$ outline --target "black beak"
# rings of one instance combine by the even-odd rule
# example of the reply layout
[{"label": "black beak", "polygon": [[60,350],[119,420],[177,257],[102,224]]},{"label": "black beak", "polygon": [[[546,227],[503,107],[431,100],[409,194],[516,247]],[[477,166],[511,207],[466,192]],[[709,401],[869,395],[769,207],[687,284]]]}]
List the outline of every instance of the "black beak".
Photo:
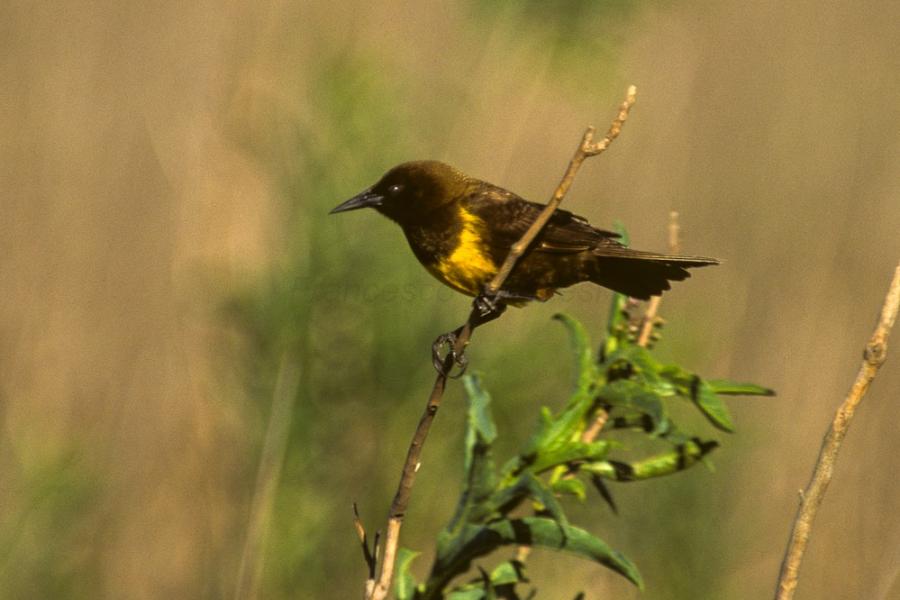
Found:
[{"label": "black beak", "polygon": [[374,192],[370,189],[368,189],[340,204],[331,210],[329,214],[344,212],[369,207],[376,207],[381,205],[384,197],[379,194]]}]

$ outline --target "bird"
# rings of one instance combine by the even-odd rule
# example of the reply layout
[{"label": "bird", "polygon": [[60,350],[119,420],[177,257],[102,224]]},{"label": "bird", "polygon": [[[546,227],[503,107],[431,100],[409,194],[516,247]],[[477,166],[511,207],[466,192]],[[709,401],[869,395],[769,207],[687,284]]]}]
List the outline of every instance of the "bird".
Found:
[{"label": "bird", "polygon": [[[370,207],[400,225],[413,253],[426,270],[443,283],[461,293],[478,298],[499,270],[510,250],[544,209],[544,205],[531,202],[506,189],[467,175],[447,164],[432,159],[402,163],[388,170],[375,184],[331,210],[330,215]],[[688,269],[718,264],[715,258],[657,253],[632,249],[622,243],[620,234],[592,226],[586,218],[558,208],[543,229],[522,256],[485,312],[502,311],[507,304],[520,306],[530,301],[548,301],[561,289],[583,282],[590,282],[640,300],[647,300],[671,288],[670,281],[682,281],[690,276]]]}]

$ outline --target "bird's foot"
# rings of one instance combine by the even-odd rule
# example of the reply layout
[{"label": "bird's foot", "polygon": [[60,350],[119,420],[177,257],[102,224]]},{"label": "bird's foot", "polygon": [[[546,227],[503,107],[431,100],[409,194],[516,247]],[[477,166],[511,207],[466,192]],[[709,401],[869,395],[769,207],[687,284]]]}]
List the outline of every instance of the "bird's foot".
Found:
[{"label": "bird's foot", "polygon": [[[463,350],[457,352],[455,348],[461,328],[451,332],[445,333],[437,337],[432,346],[432,357],[434,368],[442,375],[446,377],[457,378],[461,377],[465,372],[468,365],[468,359],[465,355]],[[459,367],[458,373],[452,374],[453,366]],[[447,353],[443,354],[445,346],[447,349]]]},{"label": "bird's foot", "polygon": [[[456,346],[458,338],[463,329],[462,327],[437,337],[432,346],[432,359],[435,369],[445,377],[458,378],[464,374],[468,365],[468,360],[464,353],[464,348],[457,351]],[[537,300],[537,297],[513,293],[501,289],[497,294],[482,293],[477,296],[473,303],[475,314],[467,325],[474,328],[496,319],[504,313],[507,307],[507,302],[519,302]],[[455,374],[451,374],[454,366],[458,367],[459,371]]]},{"label": "bird's foot", "polygon": [[507,291],[502,289],[494,294],[483,292],[476,297],[474,301],[474,305],[484,323],[499,317],[505,311],[508,304],[528,302],[542,300],[538,296]]},{"label": "bird's foot", "polygon": [[501,297],[502,291],[495,294],[481,293],[475,299],[473,305],[482,319],[490,320],[491,317],[497,316],[505,310],[505,305]]}]

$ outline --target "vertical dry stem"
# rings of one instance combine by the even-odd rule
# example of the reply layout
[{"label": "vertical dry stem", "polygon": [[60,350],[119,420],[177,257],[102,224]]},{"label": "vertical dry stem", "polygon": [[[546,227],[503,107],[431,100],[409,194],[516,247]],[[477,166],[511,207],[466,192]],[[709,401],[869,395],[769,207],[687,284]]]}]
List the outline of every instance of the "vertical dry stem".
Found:
[{"label": "vertical dry stem", "polygon": [[888,337],[897,317],[900,304],[900,265],[898,265],[883,305],[880,317],[874,332],[865,349],[863,361],[847,396],[837,411],[830,429],[824,439],[811,480],[801,497],[801,501],[784,558],[776,591],[776,600],[791,600],[798,584],[799,570],[808,542],[816,514],[832,477],[836,458],[856,409],[886,357]]},{"label": "vertical dry stem", "polygon": [[[641,323],[637,344],[643,347],[647,346],[656,323],[659,306],[661,302],[661,296],[654,296],[651,299],[646,312]],[[680,251],[680,242],[679,238],[680,228],[678,220],[679,214],[675,211],[671,211],[668,228],[668,247],[670,254],[678,254]]]}]

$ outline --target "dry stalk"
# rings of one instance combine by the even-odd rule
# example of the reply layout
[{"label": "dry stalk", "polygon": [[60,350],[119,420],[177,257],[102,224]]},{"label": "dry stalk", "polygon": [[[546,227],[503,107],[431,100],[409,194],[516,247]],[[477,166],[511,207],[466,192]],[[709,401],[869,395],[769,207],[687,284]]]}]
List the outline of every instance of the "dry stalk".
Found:
[{"label": "dry stalk", "polygon": [[[645,348],[648,345],[653,329],[657,322],[657,317],[659,306],[661,302],[661,296],[653,296],[650,301],[646,312],[641,322],[637,344]],[[676,254],[680,253],[680,243],[679,236],[680,228],[678,220],[679,214],[675,211],[671,211],[668,228],[668,247],[670,254]]]},{"label": "dry stalk", "polygon": [[366,597],[370,596],[373,592],[375,584],[376,568],[378,556],[380,532],[376,532],[371,549],[369,546],[366,531],[359,515],[357,504],[353,502],[354,524],[368,570],[368,577],[366,581]]},{"label": "dry stalk", "polygon": [[896,320],[900,306],[900,264],[895,272],[881,311],[880,317],[872,336],[865,348],[863,361],[848,394],[837,411],[830,428],[824,438],[812,477],[807,487],[801,494],[801,500],[783,561],[775,596],[776,600],[791,600],[798,584],[799,570],[808,542],[816,514],[833,475],[835,461],[856,409],[885,359],[889,334]]}]

